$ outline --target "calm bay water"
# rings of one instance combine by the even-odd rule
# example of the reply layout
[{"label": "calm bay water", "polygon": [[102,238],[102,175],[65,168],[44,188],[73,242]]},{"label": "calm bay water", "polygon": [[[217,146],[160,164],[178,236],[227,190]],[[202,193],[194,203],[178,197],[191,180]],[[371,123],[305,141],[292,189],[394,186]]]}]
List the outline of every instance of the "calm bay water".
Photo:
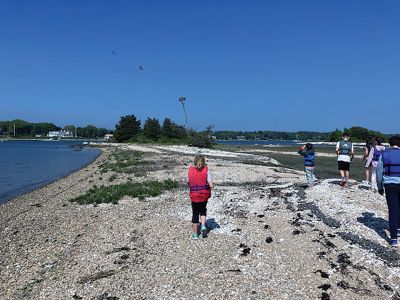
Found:
[{"label": "calm bay water", "polygon": [[89,149],[77,147],[82,142],[76,141],[5,141],[0,143],[0,204],[20,194],[31,191],[39,187],[63,177],[83,167],[91,162],[100,154],[100,150],[96,149]]}]

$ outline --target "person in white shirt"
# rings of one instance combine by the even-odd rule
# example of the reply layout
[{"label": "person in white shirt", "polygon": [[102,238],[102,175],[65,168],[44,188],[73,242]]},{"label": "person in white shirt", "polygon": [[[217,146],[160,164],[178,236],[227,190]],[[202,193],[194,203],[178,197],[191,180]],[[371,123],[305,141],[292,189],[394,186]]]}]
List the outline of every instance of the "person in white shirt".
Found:
[{"label": "person in white shirt", "polygon": [[340,172],[341,180],[340,184],[341,186],[345,186],[349,179],[350,168],[350,164],[352,160],[354,157],[354,148],[352,142],[349,142],[350,136],[347,132],[343,132],[342,140],[337,143],[336,147],[336,151],[338,164],[338,168]]}]

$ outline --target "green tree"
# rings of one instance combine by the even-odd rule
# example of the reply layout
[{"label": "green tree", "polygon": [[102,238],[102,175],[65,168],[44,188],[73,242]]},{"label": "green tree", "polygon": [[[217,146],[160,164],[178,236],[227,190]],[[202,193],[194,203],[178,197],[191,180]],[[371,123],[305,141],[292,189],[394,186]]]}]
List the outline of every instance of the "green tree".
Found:
[{"label": "green tree", "polygon": [[173,124],[173,123],[169,118],[165,118],[163,124],[161,131],[162,135],[167,138],[172,138]]},{"label": "green tree", "polygon": [[357,126],[356,127],[352,127],[347,130],[347,132],[350,136],[353,141],[366,141],[370,135],[371,135],[369,129]]},{"label": "green tree", "polygon": [[116,129],[114,133],[114,138],[119,142],[123,142],[135,137],[136,137],[140,130],[140,126],[141,122],[133,115],[128,115],[121,117],[121,118],[118,124],[115,125]]},{"label": "green tree", "polygon": [[148,118],[145,122],[144,124],[143,131],[144,136],[151,139],[157,141],[161,134],[161,129],[160,124],[158,119],[154,118]]},{"label": "green tree", "polygon": [[168,139],[187,139],[187,133],[185,127],[179,125],[173,122],[168,118],[165,118],[162,126],[161,131],[162,136]]},{"label": "green tree", "polygon": [[35,123],[36,129],[35,135],[36,134],[46,135],[50,132],[48,131],[55,131],[60,129],[61,128],[52,123],[44,122],[42,123]]},{"label": "green tree", "polygon": [[336,142],[342,139],[342,131],[338,130],[340,129],[336,129],[330,133],[329,137],[329,141],[332,142]]},{"label": "green tree", "polygon": [[111,131],[105,128],[98,128],[98,135],[97,137],[103,138],[106,134],[111,133]]}]

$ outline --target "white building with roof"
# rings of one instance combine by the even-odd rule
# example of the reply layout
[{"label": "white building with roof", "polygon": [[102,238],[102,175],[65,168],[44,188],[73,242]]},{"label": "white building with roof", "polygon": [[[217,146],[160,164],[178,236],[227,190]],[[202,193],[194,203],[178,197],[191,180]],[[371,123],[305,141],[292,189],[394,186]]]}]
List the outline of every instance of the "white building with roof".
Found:
[{"label": "white building with roof", "polygon": [[50,131],[47,135],[47,137],[52,138],[73,138],[74,136],[74,135],[71,131],[65,130],[62,130],[58,131]]}]

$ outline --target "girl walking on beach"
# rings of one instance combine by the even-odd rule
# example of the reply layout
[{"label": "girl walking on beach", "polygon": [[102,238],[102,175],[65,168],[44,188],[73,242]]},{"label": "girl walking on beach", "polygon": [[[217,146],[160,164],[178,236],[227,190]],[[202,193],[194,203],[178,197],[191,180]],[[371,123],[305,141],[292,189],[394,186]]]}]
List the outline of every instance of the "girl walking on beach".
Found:
[{"label": "girl walking on beach", "polygon": [[363,160],[365,163],[365,179],[362,183],[366,185],[370,185],[370,175],[372,175],[370,171],[371,171],[371,165],[369,164],[367,164],[368,158],[372,148],[376,145],[376,140],[375,138],[370,136],[370,137],[367,138],[366,143],[364,149],[364,153]]},{"label": "girl walking on beach", "polygon": [[376,172],[379,159],[385,149],[385,147],[381,144],[383,143],[383,139],[378,137],[377,139],[376,137],[376,144],[375,146],[371,148],[369,155],[366,161],[365,168],[370,168],[368,167],[372,166],[371,183],[371,187],[374,192],[378,191],[376,177]]},{"label": "girl walking on beach", "polygon": [[198,236],[199,217],[200,215],[201,227],[201,233],[203,238],[207,238],[206,217],[207,207],[207,202],[211,195],[211,190],[213,187],[212,176],[207,167],[205,161],[205,157],[201,155],[197,155],[194,160],[194,166],[190,166],[188,172],[188,181],[190,188],[190,195],[192,210],[192,220],[193,228],[192,239],[197,240],[199,235]]}]

